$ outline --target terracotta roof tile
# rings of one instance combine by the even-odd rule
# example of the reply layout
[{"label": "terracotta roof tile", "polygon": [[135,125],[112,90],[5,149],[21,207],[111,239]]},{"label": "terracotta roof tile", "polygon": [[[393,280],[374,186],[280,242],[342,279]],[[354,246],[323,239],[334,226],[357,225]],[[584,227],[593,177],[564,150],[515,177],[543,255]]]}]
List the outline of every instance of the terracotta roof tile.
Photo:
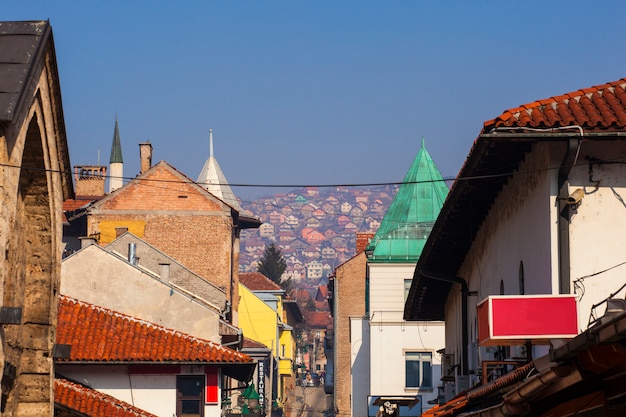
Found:
[{"label": "terracotta roof tile", "polygon": [[240,282],[249,289],[253,291],[280,291],[281,287],[260,272],[250,272],[248,273],[240,273],[239,278]]},{"label": "terracotta roof tile", "polygon": [[72,382],[68,381],[64,379],[56,378],[54,382],[54,398],[55,404],[86,415],[94,417],[156,417],[155,415],[147,412],[106,394]]},{"label": "terracotta roof tile", "polygon": [[57,331],[57,343],[71,345],[69,361],[136,362],[168,362],[188,363],[192,362],[209,363],[249,363],[253,360],[246,355],[226,347],[173,330],[65,296],[60,296]]},{"label": "terracotta roof tile", "polygon": [[317,311],[304,311],[303,313],[307,327],[311,328],[326,329],[332,322],[332,318],[329,312]]},{"label": "terracotta roof tile", "polygon": [[502,115],[492,120],[485,122],[483,132],[488,132],[495,128],[504,127],[553,128],[578,125],[587,130],[602,130],[622,128],[626,127],[626,77],[617,81],[579,90],[569,93],[537,101],[504,111]]}]

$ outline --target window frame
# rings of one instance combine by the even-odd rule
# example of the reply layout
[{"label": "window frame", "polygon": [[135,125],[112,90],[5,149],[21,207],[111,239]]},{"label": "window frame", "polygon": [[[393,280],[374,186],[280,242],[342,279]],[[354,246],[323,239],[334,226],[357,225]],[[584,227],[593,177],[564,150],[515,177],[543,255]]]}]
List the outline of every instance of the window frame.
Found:
[{"label": "window frame", "polygon": [[[415,350],[408,350],[404,352],[405,362],[405,389],[418,390],[422,389],[433,390],[433,371],[432,352]],[[415,372],[417,372],[417,382],[414,384],[415,376]],[[424,377],[428,374],[427,378]]]}]

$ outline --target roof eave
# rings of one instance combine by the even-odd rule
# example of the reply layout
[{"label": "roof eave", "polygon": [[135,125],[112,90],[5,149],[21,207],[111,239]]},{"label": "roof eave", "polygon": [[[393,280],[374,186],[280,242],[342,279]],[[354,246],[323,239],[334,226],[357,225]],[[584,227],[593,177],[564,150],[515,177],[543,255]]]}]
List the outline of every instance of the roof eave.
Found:
[{"label": "roof eave", "polygon": [[[423,270],[455,277],[463,259],[475,237],[479,227],[500,190],[522,160],[526,152],[533,143],[544,142],[566,141],[575,138],[593,138],[597,140],[626,139],[626,131],[583,131],[583,137],[580,130],[558,131],[550,128],[544,131],[494,131],[480,134],[475,141],[469,154],[455,181],[426,242],[416,267],[412,283],[405,306],[404,315],[405,320],[444,320],[443,307],[436,312],[421,305],[419,301],[428,301],[430,306],[444,304],[451,288],[451,284],[424,277],[419,271]],[[477,200],[478,191],[481,198],[480,204],[472,206],[472,223],[459,220],[464,211],[462,205],[469,206],[470,202]],[[493,161],[502,153],[509,158],[508,163],[500,163],[500,170],[494,169]],[[454,231],[462,226],[465,236],[463,240],[455,239]],[[487,186],[475,187],[476,181],[487,181]]]}]

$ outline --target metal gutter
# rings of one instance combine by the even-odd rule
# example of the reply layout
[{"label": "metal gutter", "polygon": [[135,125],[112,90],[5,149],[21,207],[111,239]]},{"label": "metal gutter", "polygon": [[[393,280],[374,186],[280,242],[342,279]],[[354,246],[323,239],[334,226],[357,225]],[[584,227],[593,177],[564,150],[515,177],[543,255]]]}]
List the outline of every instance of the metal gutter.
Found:
[{"label": "metal gutter", "polygon": [[468,323],[468,288],[466,280],[461,277],[437,275],[424,272],[424,270],[420,269],[420,274],[426,278],[459,284],[461,287],[462,307],[461,305],[462,321],[462,344],[463,348],[462,353],[462,361],[461,365],[462,375],[468,375],[468,352],[469,346]]}]

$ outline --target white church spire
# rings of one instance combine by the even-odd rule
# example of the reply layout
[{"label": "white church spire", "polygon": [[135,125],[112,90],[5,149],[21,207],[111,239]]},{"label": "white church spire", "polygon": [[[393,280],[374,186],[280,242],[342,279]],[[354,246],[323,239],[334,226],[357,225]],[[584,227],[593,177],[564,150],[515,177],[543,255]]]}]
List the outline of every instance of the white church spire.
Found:
[{"label": "white church spire", "polygon": [[243,211],[233,192],[216,159],[213,152],[213,130],[210,128],[209,135],[209,157],[205,163],[197,179],[197,183],[209,191],[209,192],[240,212]]}]

